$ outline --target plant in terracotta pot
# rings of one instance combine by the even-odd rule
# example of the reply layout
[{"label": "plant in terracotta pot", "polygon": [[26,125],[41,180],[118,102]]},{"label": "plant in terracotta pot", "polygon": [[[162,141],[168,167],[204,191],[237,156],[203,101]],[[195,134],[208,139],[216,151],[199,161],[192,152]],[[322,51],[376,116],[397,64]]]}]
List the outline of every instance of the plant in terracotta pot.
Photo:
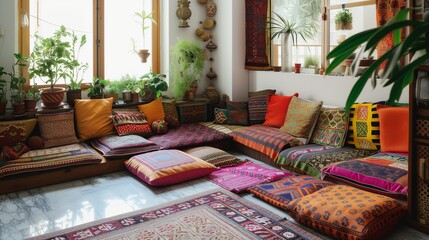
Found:
[{"label": "plant in terracotta pot", "polygon": [[7,80],[6,80],[2,77],[8,73],[4,71],[4,67],[0,67],[0,115],[1,115],[5,114],[7,103],[6,93],[7,89]]},{"label": "plant in terracotta pot", "polygon": [[15,53],[14,56],[16,61],[15,62],[12,66],[12,70],[9,74],[11,80],[10,81],[10,91],[12,103],[14,110],[14,114],[21,114],[25,113],[25,107],[24,103],[25,95],[24,86],[26,82],[26,80],[21,74],[18,68],[18,67],[22,66],[23,67],[27,66],[28,58],[24,57],[19,53]]},{"label": "plant in terracotta pot", "polygon": [[151,26],[151,24],[157,24],[157,23],[153,18],[152,12],[147,12],[144,10],[140,11],[142,12],[136,12],[135,15],[139,18],[141,27],[142,35],[142,42],[141,49],[137,51],[136,46],[136,40],[132,39],[134,51],[140,56],[141,60],[141,62],[146,63],[148,58],[150,54],[148,49],[145,49],[145,31],[149,29]]},{"label": "plant in terracotta pot", "polygon": [[55,86],[59,80],[65,80],[69,75],[69,69],[72,52],[72,46],[69,38],[70,34],[63,25],[50,37],[43,37],[36,34],[35,37],[34,47],[30,55],[30,66],[29,70],[30,78],[38,77],[45,83],[50,85],[50,88],[43,89],[41,95],[42,102],[46,108],[56,108],[60,106],[64,97],[65,88]]},{"label": "plant in terracotta pot", "polygon": [[119,81],[107,81],[107,86],[105,91],[104,98],[108,98],[112,97],[113,99],[113,104],[115,104],[118,102],[119,96]]},{"label": "plant in terracotta pot", "polygon": [[87,96],[91,98],[92,99],[100,99],[104,97],[105,91],[107,89],[105,89],[108,84],[108,81],[100,78],[96,78],[93,80],[92,87],[88,89],[88,91]]},{"label": "plant in terracotta pot", "polygon": [[36,111],[37,102],[40,100],[40,91],[36,90],[37,86],[37,85],[33,84],[30,88],[25,94],[25,100],[24,98],[25,107],[25,111],[28,112],[32,112]]},{"label": "plant in terracotta pot", "polygon": [[164,92],[168,90],[168,85],[166,81],[165,82],[166,76],[165,74],[157,74],[152,72],[144,75],[140,77],[140,79],[135,90],[138,94],[139,92],[143,101],[149,101],[162,96],[162,92]]},{"label": "plant in terracotta pot", "polygon": [[353,19],[352,14],[349,9],[343,8],[345,9],[340,10],[335,16],[336,31],[337,30],[350,30],[352,29],[352,25]]},{"label": "plant in terracotta pot", "polygon": [[[203,50],[198,43],[185,40],[181,40],[171,49],[171,61],[172,77],[173,81],[172,86],[172,93],[175,98],[179,100],[182,100],[190,89],[194,85],[201,79],[204,66],[205,62],[205,54]],[[191,92],[195,95],[196,88],[194,86],[194,91]]]}]

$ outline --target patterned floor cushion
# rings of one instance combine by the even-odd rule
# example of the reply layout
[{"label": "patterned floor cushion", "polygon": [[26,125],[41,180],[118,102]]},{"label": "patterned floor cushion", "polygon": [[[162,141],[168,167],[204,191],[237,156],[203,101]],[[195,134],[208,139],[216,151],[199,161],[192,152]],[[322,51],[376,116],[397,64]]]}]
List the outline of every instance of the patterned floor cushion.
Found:
[{"label": "patterned floor cushion", "polygon": [[389,197],[367,192],[350,186],[340,185],[326,187],[314,193],[292,201],[287,206],[296,221],[328,235],[336,239],[386,239],[385,235],[392,231],[405,214],[406,208],[397,201]]},{"label": "patterned floor cushion", "polygon": [[6,176],[30,172],[35,172],[72,166],[90,164],[96,164],[102,162],[102,157],[84,143],[74,144],[37,150],[33,150],[23,154],[18,159],[9,161],[0,161],[0,178]]},{"label": "patterned floor cushion", "polygon": [[225,168],[216,171],[210,174],[207,178],[214,183],[230,191],[238,193],[245,191],[248,187],[254,186],[261,183],[270,182],[286,177],[291,176],[291,174],[277,169],[272,169],[264,167],[258,164],[249,161],[237,166]]},{"label": "patterned floor cushion", "polygon": [[232,137],[224,133],[203,125],[198,123],[189,123],[187,124],[181,124],[178,128],[170,129],[166,134],[157,136],[153,136],[147,139],[159,145],[163,149],[181,149],[199,146],[208,145],[230,141],[232,140]]},{"label": "patterned floor cushion", "polygon": [[274,182],[261,184],[248,188],[249,192],[267,202],[277,207],[287,210],[286,205],[291,201],[310,194],[323,188],[334,184],[324,181],[314,177],[308,176],[302,175],[304,176],[295,176],[284,178],[280,180]]},{"label": "patterned floor cushion", "polygon": [[228,167],[237,165],[242,163],[244,162],[233,155],[220,149],[208,146],[203,146],[201,147],[197,147],[184,150],[184,152],[185,152],[193,156],[203,160],[214,165],[214,166],[222,168],[223,167]]},{"label": "patterned floor cushion", "polygon": [[256,150],[263,153],[268,156],[273,160],[277,158],[281,151],[285,149],[285,148],[302,145],[300,141],[292,136],[279,130],[278,128],[260,125],[253,125],[248,127],[235,130],[230,135],[235,139],[233,140],[237,142],[252,149]]},{"label": "patterned floor cushion", "polygon": [[281,152],[276,161],[277,163],[286,168],[294,168],[302,171],[303,173],[320,178],[322,168],[336,162],[340,162],[346,160],[370,156],[376,153],[376,151],[370,150],[359,150],[355,148],[349,147],[344,147],[338,148],[330,146],[311,144],[307,145],[300,146],[287,149]]},{"label": "patterned floor cushion", "polygon": [[96,139],[90,140],[93,147],[102,152],[104,157],[113,158],[134,156],[133,155],[154,151],[161,149],[160,147],[154,143],[140,136],[136,135],[125,135],[121,136],[115,135],[108,136],[102,137]]},{"label": "patterned floor cushion", "polygon": [[379,153],[372,156],[338,163],[334,164],[322,169],[322,175],[331,177],[349,183],[357,184],[361,188],[385,195],[394,196],[402,195],[406,196],[408,191],[408,155],[399,153]]}]

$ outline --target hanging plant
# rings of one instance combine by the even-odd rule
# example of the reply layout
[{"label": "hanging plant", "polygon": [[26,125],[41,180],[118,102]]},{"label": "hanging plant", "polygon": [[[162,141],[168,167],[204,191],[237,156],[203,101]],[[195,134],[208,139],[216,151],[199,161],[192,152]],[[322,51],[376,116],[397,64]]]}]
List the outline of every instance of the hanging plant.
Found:
[{"label": "hanging plant", "polygon": [[349,9],[344,8],[335,15],[335,18],[336,30],[350,30],[352,29],[352,25],[353,19],[352,14],[349,10]]}]

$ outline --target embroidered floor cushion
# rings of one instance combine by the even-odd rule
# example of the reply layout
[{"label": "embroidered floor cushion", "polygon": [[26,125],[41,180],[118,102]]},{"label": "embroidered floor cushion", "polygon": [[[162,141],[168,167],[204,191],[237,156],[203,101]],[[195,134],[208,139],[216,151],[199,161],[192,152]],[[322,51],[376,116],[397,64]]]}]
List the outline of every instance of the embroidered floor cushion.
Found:
[{"label": "embroidered floor cushion", "polygon": [[140,135],[144,137],[152,136],[152,132],[150,126],[147,121],[144,113],[138,112],[115,112],[111,117],[116,130],[120,136],[133,134],[136,135]]},{"label": "embroidered floor cushion", "polygon": [[159,150],[161,151],[152,152],[138,155],[133,157],[125,162],[126,168],[133,174],[148,184],[154,186],[161,186],[174,184],[205,176],[217,169],[216,167],[209,163],[178,150]]},{"label": "embroidered floor cushion", "polygon": [[396,196],[401,195],[406,196],[408,192],[408,155],[403,153],[376,153],[378,154],[364,158],[346,161],[331,165],[321,170],[323,176],[328,176],[347,183],[358,184],[360,188],[363,188],[380,194]]},{"label": "embroidered floor cushion", "polygon": [[78,142],[75,132],[74,117],[74,110],[69,112],[52,114],[37,114],[38,123],[40,131],[40,135],[44,141],[46,147],[52,147],[59,146],[76,143]]},{"label": "embroidered floor cushion", "polygon": [[230,191],[238,193],[245,191],[248,188],[264,182],[271,182],[279,179],[285,177],[291,176],[291,174],[281,170],[275,169],[267,168],[255,163],[249,161],[234,167],[223,168],[212,173],[207,177],[209,180],[222,187]]},{"label": "embroidered floor cushion", "polygon": [[227,101],[227,110],[228,110],[227,114],[228,124],[242,125],[247,126],[245,125],[249,125],[249,117],[248,102],[231,101]]},{"label": "embroidered floor cushion", "polygon": [[335,185],[326,187],[314,193],[292,201],[287,206],[296,221],[328,235],[336,239],[386,239],[385,235],[393,230],[404,215],[406,209],[399,202],[389,197],[368,192],[348,186],[342,185]]},{"label": "embroidered floor cushion", "polygon": [[248,188],[249,192],[267,202],[277,207],[287,210],[286,205],[291,201],[302,197],[308,195],[321,189],[327,186],[329,186],[333,184],[310,176],[301,175],[303,176],[297,176],[287,177],[274,182],[261,184]]},{"label": "embroidered floor cushion", "polygon": [[34,128],[37,123],[37,118],[24,120],[8,121],[4,121],[0,122],[0,148],[4,146],[9,146],[13,147],[17,144],[26,140],[32,132]]},{"label": "embroidered floor cushion", "polygon": [[208,146],[203,146],[201,147],[197,147],[184,150],[184,152],[210,163],[217,167],[225,167],[234,166],[243,162],[239,159],[233,155],[224,151],[220,149]]},{"label": "embroidered floor cushion", "polygon": [[341,147],[344,145],[347,133],[347,129],[348,113],[344,109],[334,108],[322,108],[315,126],[310,142],[322,145],[327,145],[335,147]]},{"label": "embroidered floor cushion", "polygon": [[279,165],[287,169],[299,170],[308,175],[320,178],[321,174],[321,169],[333,163],[370,156],[378,152],[374,150],[362,150],[351,147],[341,147],[341,148],[323,145],[313,144],[306,144],[308,145],[297,146],[283,150],[279,155],[276,161]]},{"label": "embroidered floor cushion", "polygon": [[248,98],[248,102],[249,120],[249,124],[252,125],[257,124],[261,124],[265,122],[265,116],[267,111],[268,101],[268,95],[261,95],[257,96],[253,96]]},{"label": "embroidered floor cushion", "polygon": [[349,121],[347,143],[355,146],[356,148],[361,149],[378,150],[380,147],[380,138],[379,117],[377,111],[377,104],[369,103],[357,103],[352,105],[349,115]]},{"label": "embroidered floor cushion", "polygon": [[115,135],[107,136],[91,140],[92,146],[101,152],[102,152],[104,157],[112,158],[119,157],[125,157],[147,152],[159,150],[160,147],[154,143],[140,136],[136,135],[127,135],[121,136]]}]

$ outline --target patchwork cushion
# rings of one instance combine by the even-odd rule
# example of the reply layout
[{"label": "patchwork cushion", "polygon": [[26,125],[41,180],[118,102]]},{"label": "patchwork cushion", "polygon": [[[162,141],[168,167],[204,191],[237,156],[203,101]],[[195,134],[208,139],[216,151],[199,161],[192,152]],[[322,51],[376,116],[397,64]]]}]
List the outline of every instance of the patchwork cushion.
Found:
[{"label": "patchwork cushion", "polygon": [[266,90],[262,90],[253,92],[248,92],[248,97],[251,98],[249,97],[260,96],[267,96],[271,94],[275,94],[276,93],[276,89],[264,89]]},{"label": "patchwork cushion", "polygon": [[152,132],[149,124],[148,123],[144,114],[139,112],[115,112],[111,117],[116,130],[120,136],[133,134],[138,135],[145,137],[151,136]]},{"label": "patchwork cushion", "polygon": [[408,155],[403,153],[377,153],[375,155],[363,158],[336,163],[322,169],[322,175],[331,177],[348,183],[357,184],[361,188],[381,194],[395,196],[408,194]]},{"label": "patchwork cushion", "polygon": [[379,105],[377,111],[379,115],[380,127],[380,143],[382,152],[408,152],[409,140],[409,107],[379,107],[383,105]]},{"label": "patchwork cushion", "polygon": [[14,146],[17,144],[26,140],[32,132],[37,122],[36,118],[24,120],[8,121],[0,121],[0,147],[7,146]]},{"label": "patchwork cushion", "polygon": [[249,161],[240,165],[232,167],[223,168],[210,174],[207,178],[211,181],[220,186],[230,191],[238,193],[245,191],[248,187],[254,186],[261,183],[275,181],[281,178],[291,176],[291,174],[280,170],[276,169],[267,168],[258,164]]},{"label": "patchwork cushion", "polygon": [[284,123],[288,110],[290,102],[291,101],[293,96],[298,97],[299,95],[300,94],[296,93],[291,96],[269,95],[268,100],[267,112],[265,117],[265,121],[263,124],[264,126],[268,126],[280,128]]},{"label": "patchwork cushion", "polygon": [[317,102],[313,102],[304,100],[297,97],[293,97],[290,103],[289,107],[288,112],[283,125],[280,129],[282,131],[301,139],[304,144],[308,143],[316,123],[323,101]]},{"label": "patchwork cushion", "polygon": [[379,117],[377,111],[377,104],[369,103],[357,103],[352,105],[349,115],[349,121],[348,138],[347,143],[353,145],[359,149],[363,149],[376,150],[380,148],[380,138]]},{"label": "patchwork cushion", "polygon": [[267,110],[268,102],[268,95],[259,95],[261,96],[257,96],[249,97],[248,99],[249,119],[249,121],[250,125],[259,124],[260,124],[264,123]]},{"label": "patchwork cushion", "polygon": [[[36,114],[37,117],[40,131],[40,135],[45,143],[45,147],[52,147],[65,145],[70,144],[77,143],[78,141],[75,134],[74,117],[74,110],[69,112],[53,114]],[[61,131],[58,130],[61,129]]]},{"label": "patchwork cushion", "polygon": [[135,156],[125,162],[125,165],[128,170],[142,180],[152,186],[157,186],[170,185],[205,176],[216,170],[216,167],[202,160],[185,153],[178,150],[163,150],[159,151],[142,154]]},{"label": "patchwork cushion", "polygon": [[335,108],[322,108],[319,115],[316,125],[311,138],[310,142],[322,145],[327,145],[335,147],[341,147],[344,145],[347,133],[347,126],[348,116],[347,112],[343,109]]},{"label": "patchwork cushion", "polygon": [[214,118],[214,123],[219,124],[225,124],[227,123],[227,119],[228,111],[227,109],[215,108],[214,110],[215,120]]},{"label": "patchwork cushion", "polygon": [[115,132],[111,117],[112,113],[113,98],[106,99],[75,99],[75,110],[76,126],[78,135],[81,141],[85,141],[94,138],[111,135],[115,133]]},{"label": "patchwork cushion", "polygon": [[165,121],[168,123],[168,127],[170,128],[174,128],[178,126],[179,124],[179,119],[175,101],[173,98],[173,100],[166,101],[168,100],[163,100],[162,103],[164,111],[165,116],[164,117]]},{"label": "patchwork cushion", "polygon": [[236,165],[242,163],[242,161],[231,154],[228,153],[220,149],[208,146],[201,146],[203,147],[198,147],[185,150],[185,152],[189,154],[205,161],[212,164],[217,167],[227,167]]},{"label": "patchwork cushion", "polygon": [[228,113],[227,111],[228,124],[243,125],[249,125],[248,104],[248,102],[242,102],[234,101],[236,102],[231,101],[227,101],[227,107]]},{"label": "patchwork cushion", "polygon": [[334,163],[359,158],[371,156],[378,151],[372,150],[357,149],[353,147],[341,147],[341,148],[323,145],[311,144],[299,146],[287,149],[281,152],[276,161],[277,164],[287,169],[292,169],[293,171],[297,171],[316,177],[321,177],[321,169]]},{"label": "patchwork cushion", "polygon": [[91,142],[92,146],[102,152],[103,156],[112,158],[117,157],[124,157],[157,150],[161,148],[154,143],[140,136],[136,135],[125,135],[123,136],[112,135],[94,139]]},{"label": "patchwork cushion", "polygon": [[339,185],[326,187],[314,193],[292,201],[286,206],[291,212],[296,221],[328,235],[336,239],[385,239],[384,236],[392,231],[404,215],[405,209],[399,202],[391,198],[357,189],[349,186]]},{"label": "patchwork cushion", "polygon": [[162,98],[159,98],[147,104],[143,104],[138,106],[140,112],[144,113],[149,124],[150,125],[156,120],[164,120],[165,116],[165,115],[162,103]]},{"label": "patchwork cushion", "polygon": [[260,184],[256,186],[248,188],[248,191],[265,201],[277,207],[287,210],[286,205],[291,201],[302,197],[308,195],[321,189],[327,186],[333,185],[332,183],[328,182],[309,176],[294,176],[290,177],[287,177],[271,183]]}]

